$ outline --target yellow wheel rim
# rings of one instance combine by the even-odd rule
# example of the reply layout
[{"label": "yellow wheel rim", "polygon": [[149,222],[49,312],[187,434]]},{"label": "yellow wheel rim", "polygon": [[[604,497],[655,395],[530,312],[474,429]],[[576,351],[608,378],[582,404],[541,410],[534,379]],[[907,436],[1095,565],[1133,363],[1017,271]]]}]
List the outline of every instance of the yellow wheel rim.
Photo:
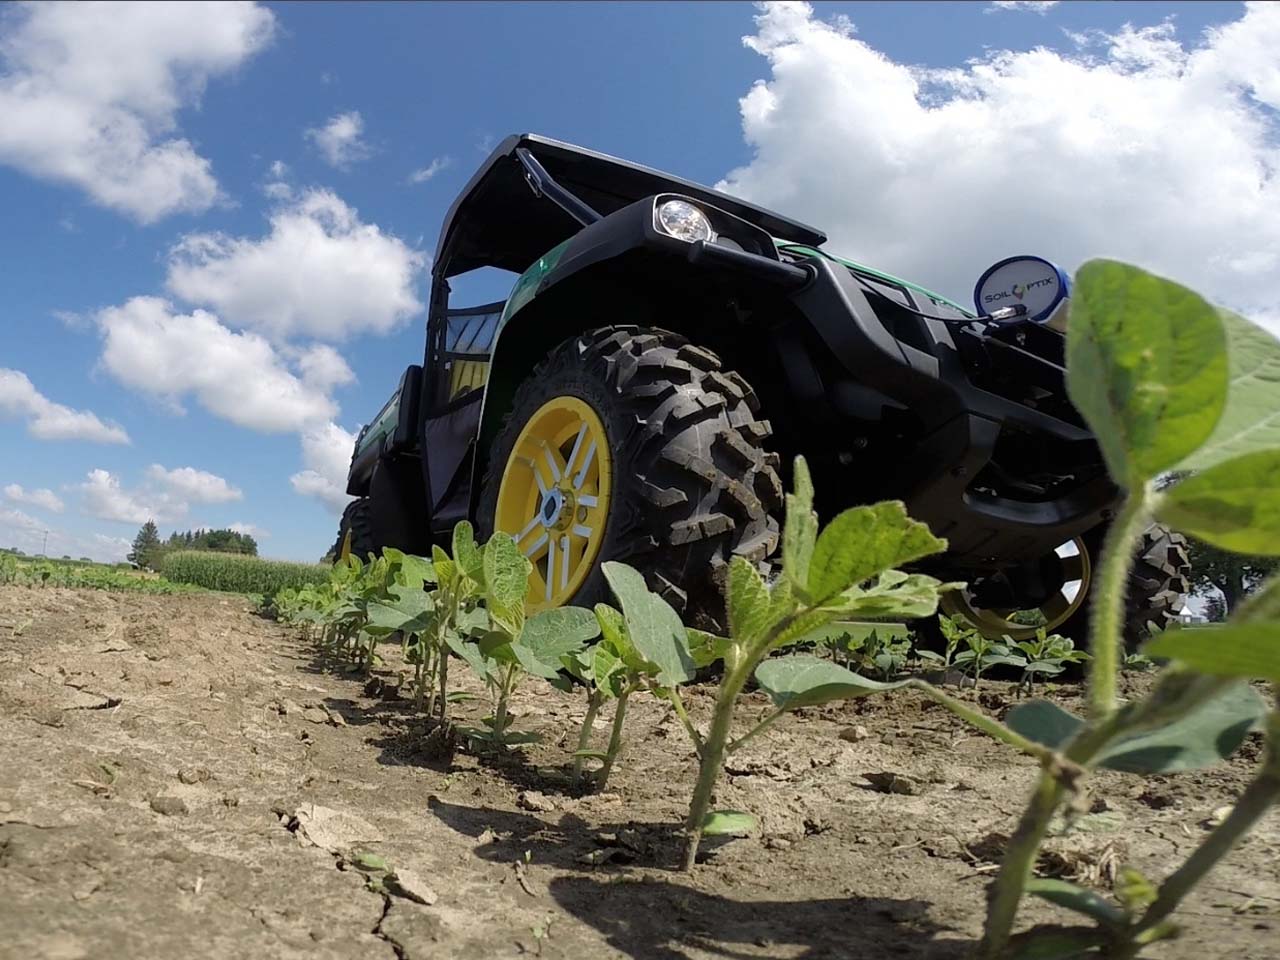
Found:
[{"label": "yellow wheel rim", "polygon": [[574,396],[560,396],[546,402],[528,420],[517,439],[503,471],[497,499],[495,529],[510,534],[533,565],[526,606],[534,612],[568,603],[585,581],[598,556],[607,523],[612,483],[611,451],[602,421],[589,404]]},{"label": "yellow wheel rim", "polygon": [[[1076,613],[1084,602],[1091,586],[1092,572],[1090,555],[1083,541],[1077,538],[1061,545],[1055,550],[1062,565],[1064,581],[1058,592],[1037,610],[1045,621],[1043,629],[1050,633]],[[1006,635],[1015,641],[1035,638],[1037,627],[1019,623],[1011,619],[1018,611],[1010,609],[989,609],[976,605],[970,592],[965,589],[944,594],[939,605],[943,613],[962,617],[987,636],[996,639]]]}]

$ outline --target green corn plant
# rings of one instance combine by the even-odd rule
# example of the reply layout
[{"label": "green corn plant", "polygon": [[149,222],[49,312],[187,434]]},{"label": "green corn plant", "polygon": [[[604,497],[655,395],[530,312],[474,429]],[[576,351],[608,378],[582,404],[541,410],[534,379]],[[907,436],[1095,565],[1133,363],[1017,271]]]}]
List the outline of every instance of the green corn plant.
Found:
[{"label": "green corn plant", "polygon": [[[901,502],[889,502],[846,510],[819,534],[811,481],[803,458],[797,458],[794,471],[795,491],[787,497],[781,577],[771,588],[752,564],[737,556],[731,560],[727,578],[728,638],[684,629],[673,609],[646,589],[640,575],[623,567],[632,575],[610,577],[631,639],[640,654],[657,668],[651,690],[672,704],[694,746],[699,768],[686,824],[685,870],[693,867],[704,834],[741,832],[752,818],[736,811],[710,811],[710,801],[727,755],[745,745],[789,710],[884,690],[895,686],[866,679],[828,660],[808,654],[769,656],[805,639],[836,619],[877,619],[933,615],[940,590],[949,587],[926,575],[902,573],[893,568],[945,549],[945,542],[933,536],[927,527],[908,518]],[[678,687],[692,678],[696,665],[720,660],[725,662],[710,726],[705,735],[691,723]],[[740,694],[753,676],[775,707],[737,737],[733,735]]]},{"label": "green corn plant", "polygon": [[[1078,271],[1067,346],[1069,394],[1097,437],[1109,470],[1127,494],[1108,531],[1092,603],[1087,717],[1078,717],[1047,701],[1031,700],[1011,710],[1005,724],[947,705],[985,731],[1038,757],[1042,769],[992,884],[978,956],[984,960],[1039,957],[1136,957],[1151,944],[1178,934],[1173,914],[1186,896],[1280,798],[1280,702],[1271,707],[1245,679],[1268,679],[1280,698],[1280,579],[1267,584],[1221,628],[1166,632],[1146,643],[1144,655],[1169,661],[1145,699],[1124,704],[1117,701],[1117,674],[1123,652],[1124,586],[1140,534],[1155,516],[1219,548],[1255,555],[1280,553],[1280,344],[1239,317],[1214,308],[1188,289],[1128,265],[1092,260]],[[1080,789],[1089,771],[1102,767],[1146,776],[1205,767],[1232,753],[1251,729],[1261,726],[1266,736],[1266,759],[1230,813],[1171,875],[1159,882],[1125,870],[1114,900],[1065,881],[1033,878],[1033,868],[1052,819]],[[1028,893],[1079,913],[1081,924],[1012,933],[1020,905]],[[1190,471],[1192,476],[1169,489],[1157,489],[1156,478],[1174,471]]]}]

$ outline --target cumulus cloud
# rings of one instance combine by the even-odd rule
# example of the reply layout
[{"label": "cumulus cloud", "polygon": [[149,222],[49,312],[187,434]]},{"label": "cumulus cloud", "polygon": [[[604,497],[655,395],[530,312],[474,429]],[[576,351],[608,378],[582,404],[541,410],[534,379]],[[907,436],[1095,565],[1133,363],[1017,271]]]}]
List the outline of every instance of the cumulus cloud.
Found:
[{"label": "cumulus cloud", "polygon": [[270,231],[262,238],[232,237],[217,232],[186,235],[169,253],[167,289],[187,302],[215,309],[231,326],[251,328],[276,339],[302,335],[336,341],[361,333],[388,333],[424,309],[413,288],[426,263],[425,256],[396,237],[360,220],[357,212],[328,190],[312,190],[274,210],[270,218]]},{"label": "cumulus cloud", "polygon": [[1280,330],[1274,288],[1280,261],[1280,60],[1280,4],[1250,3],[1237,21],[1210,31],[1199,41],[1180,40],[1170,24],[1082,38],[1089,46],[1067,54],[1044,49],[993,52],[958,69],[927,71],[894,61],[855,36],[847,24],[821,22],[804,3],[778,3],[761,8],[756,33],[743,41],[768,61],[772,76],[757,83],[740,101],[744,134],[754,153],[751,162],[729,174],[719,187],[825,227],[833,238],[828,247],[966,300],[980,271],[1000,257],[1022,252],[1043,254],[1071,269],[1094,255],[1120,257],[1172,276]]},{"label": "cumulus cloud", "polygon": [[29,435],[44,440],[83,440],[92,442],[126,444],[130,442],[127,432],[117,424],[104,422],[93,412],[75,409],[52,401],[37,390],[25,374],[17,370],[0,368],[0,419],[21,419],[26,421]]},{"label": "cumulus cloud", "polygon": [[228,526],[231,531],[252,537],[256,540],[266,539],[270,537],[269,531],[250,523],[240,522],[234,522]]},{"label": "cumulus cloud", "polygon": [[336,414],[336,405],[325,390],[291,372],[284,359],[266,339],[252,332],[237,333],[224,326],[215,315],[198,309],[188,314],[177,313],[168,301],[154,297],[134,297],[121,306],[100,310],[97,319],[104,341],[101,365],[124,385],[164,400],[180,411],[182,399],[189,395],[211,413],[234,424],[263,432],[294,432],[328,420]]},{"label": "cumulus cloud", "polygon": [[426,166],[413,171],[409,176],[409,183],[418,184],[428,181],[452,164],[452,160],[448,156],[435,158]]},{"label": "cumulus cloud", "polygon": [[340,513],[351,498],[346,494],[346,483],[355,437],[335,423],[329,422],[319,427],[305,432],[301,436],[302,457],[306,469],[291,476],[291,484],[297,493],[317,498],[335,514]]},{"label": "cumulus cloud", "polygon": [[368,158],[373,151],[363,139],[363,118],[357,110],[334,115],[322,126],[305,130],[304,136],[313,143],[328,164],[338,169],[346,170],[354,163]]},{"label": "cumulus cloud", "polygon": [[205,211],[220,194],[209,161],[177,133],[178,110],[198,103],[208,79],[235,69],[270,42],[276,22],[271,11],[252,2],[137,3],[130,2],[13,4],[0,14],[0,151],[0,161],[39,178],[78,186],[95,202],[148,224],[176,211]]},{"label": "cumulus cloud", "polygon": [[97,468],[89,471],[85,481],[75,487],[83,496],[83,506],[86,513],[100,519],[132,524],[142,524],[149,520],[160,522],[177,519],[187,514],[188,504],[166,492],[154,490],[131,490],[123,487],[119,478],[105,469]]},{"label": "cumulus cloud", "polygon": [[988,14],[1003,11],[1027,11],[1044,15],[1052,8],[1058,4],[1059,0],[991,0],[990,5],[982,11]]},{"label": "cumulus cloud", "polygon": [[3,490],[5,497],[13,502],[32,506],[60,514],[64,508],[64,503],[52,490],[45,488],[27,490],[17,483],[5,486]]},{"label": "cumulus cloud", "polygon": [[157,487],[185,501],[204,503],[222,503],[244,499],[242,491],[230,485],[227,480],[215,474],[190,467],[182,467],[169,470],[159,464],[152,464],[147,470],[146,475]]}]

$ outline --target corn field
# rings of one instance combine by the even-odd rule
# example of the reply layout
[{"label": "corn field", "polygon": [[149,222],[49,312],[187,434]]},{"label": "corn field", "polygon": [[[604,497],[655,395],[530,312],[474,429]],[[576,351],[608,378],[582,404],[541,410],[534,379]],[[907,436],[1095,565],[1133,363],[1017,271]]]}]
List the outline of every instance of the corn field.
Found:
[{"label": "corn field", "polygon": [[166,555],[161,564],[161,574],[170,582],[190,584],[219,591],[273,595],[284,588],[298,588],[328,582],[330,567],[322,565],[268,560],[255,557],[205,551],[178,551]]}]

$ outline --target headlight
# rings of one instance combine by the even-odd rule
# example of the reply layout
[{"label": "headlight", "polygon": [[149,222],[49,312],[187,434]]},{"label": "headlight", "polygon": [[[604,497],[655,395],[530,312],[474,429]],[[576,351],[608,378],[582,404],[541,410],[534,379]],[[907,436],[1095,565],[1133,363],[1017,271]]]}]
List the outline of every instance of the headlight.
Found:
[{"label": "headlight", "polygon": [[677,239],[692,243],[699,241],[712,242],[716,235],[707,216],[693,204],[683,200],[668,200],[655,209],[655,227],[665,233]]}]

